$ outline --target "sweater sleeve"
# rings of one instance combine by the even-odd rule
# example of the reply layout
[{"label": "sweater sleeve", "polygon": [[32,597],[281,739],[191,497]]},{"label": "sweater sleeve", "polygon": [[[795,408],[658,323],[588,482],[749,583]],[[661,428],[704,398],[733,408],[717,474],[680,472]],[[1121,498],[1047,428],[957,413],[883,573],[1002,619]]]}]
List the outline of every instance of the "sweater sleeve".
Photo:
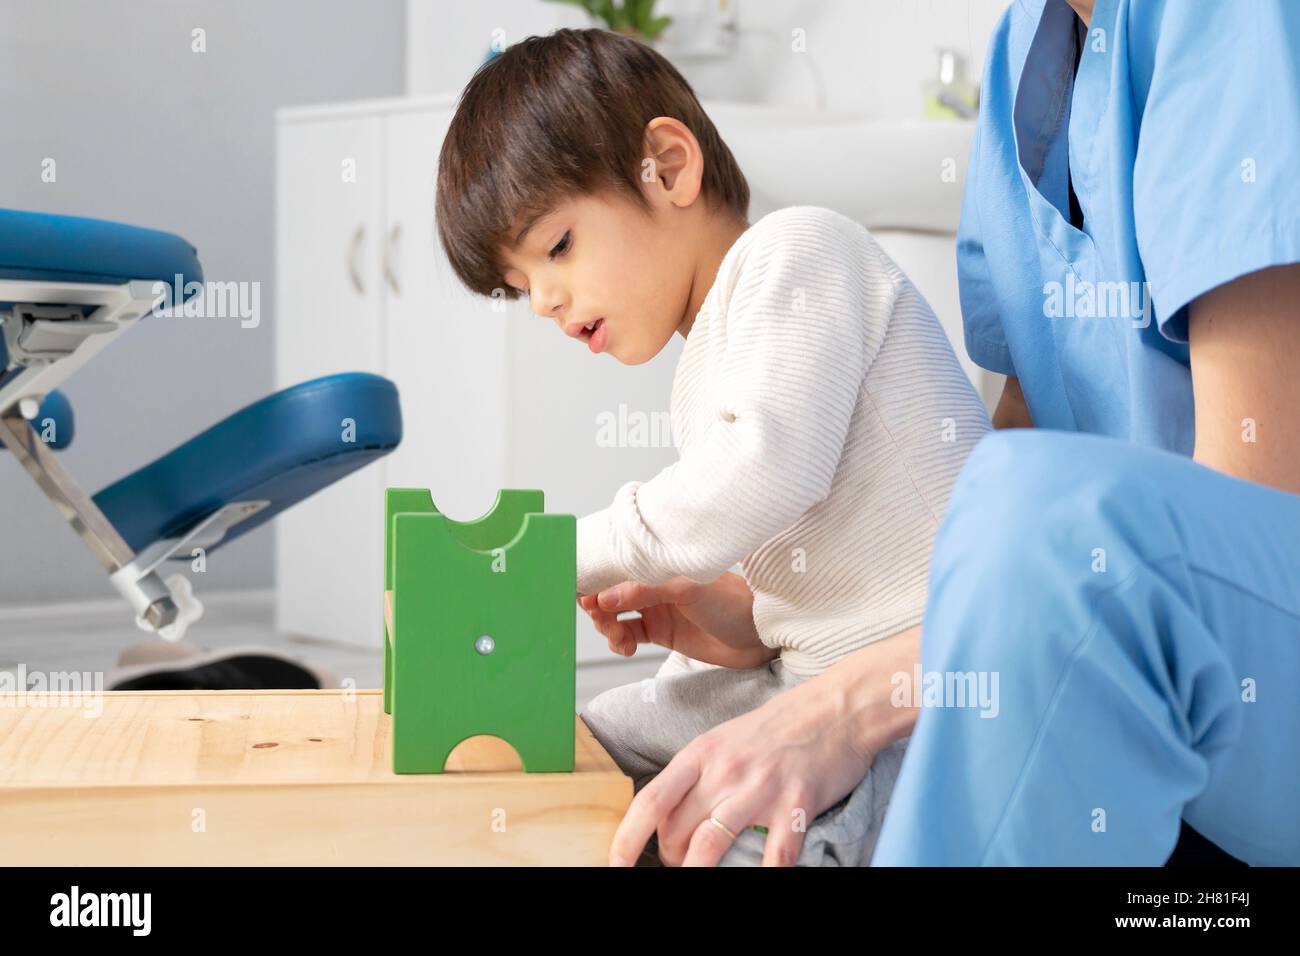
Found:
[{"label": "sweater sleeve", "polygon": [[589,594],[626,579],[656,585],[681,574],[704,584],[716,578],[828,496],[869,361],[868,344],[884,335],[868,335],[869,324],[887,324],[896,291],[865,229],[829,211],[796,207],[765,218],[738,241],[745,242],[730,279],[731,291],[720,298],[727,344],[706,388],[713,418],[675,463],[646,482],[625,482],[609,507],[577,521],[578,591]]}]

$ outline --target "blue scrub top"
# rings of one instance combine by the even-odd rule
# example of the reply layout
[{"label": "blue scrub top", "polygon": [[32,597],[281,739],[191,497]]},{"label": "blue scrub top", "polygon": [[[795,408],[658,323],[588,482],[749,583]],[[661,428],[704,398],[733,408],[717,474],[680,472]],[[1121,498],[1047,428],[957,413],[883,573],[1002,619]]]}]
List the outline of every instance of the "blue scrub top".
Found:
[{"label": "blue scrub top", "polygon": [[[1218,285],[1264,267],[1300,261],[1300,0],[1097,0],[1087,32],[1065,0],[1016,0],[998,23],[988,54],[958,239],[960,297],[968,352],[980,366],[1019,377],[1035,426],[1100,433],[1189,455],[1193,449],[1194,419],[1187,339],[1187,303]],[[1069,180],[1083,214],[1082,229],[1070,222]],[[1082,49],[1076,76],[1076,42]]]}]

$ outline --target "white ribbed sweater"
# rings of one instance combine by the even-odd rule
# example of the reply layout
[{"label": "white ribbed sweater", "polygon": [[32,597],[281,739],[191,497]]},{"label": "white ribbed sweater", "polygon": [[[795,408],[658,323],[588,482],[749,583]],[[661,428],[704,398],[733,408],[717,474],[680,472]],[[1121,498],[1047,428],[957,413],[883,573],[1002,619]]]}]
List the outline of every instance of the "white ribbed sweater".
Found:
[{"label": "white ribbed sweater", "polygon": [[804,206],[779,210],[751,225],[728,251],[687,337],[672,385],[671,422],[680,459],[650,480],[624,483],[609,507],[577,521],[578,591],[587,594],[627,579],[659,584],[679,575],[709,582],[739,563],[754,596],[754,621],[762,643],[781,649],[783,664],[798,676],[812,676],[862,645],[907,629],[922,620],[931,545],[956,475],[972,447],[991,425],[931,308],[863,226],[831,210]]}]

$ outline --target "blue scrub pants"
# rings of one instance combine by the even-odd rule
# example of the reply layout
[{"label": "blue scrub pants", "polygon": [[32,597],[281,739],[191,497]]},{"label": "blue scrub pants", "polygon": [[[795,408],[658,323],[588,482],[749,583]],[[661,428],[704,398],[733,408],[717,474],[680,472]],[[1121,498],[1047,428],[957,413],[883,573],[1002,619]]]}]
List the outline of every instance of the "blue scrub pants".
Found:
[{"label": "blue scrub pants", "polygon": [[959,706],[955,693],[922,706],[872,861],[872,865],[1162,865],[1173,851],[1183,819],[1223,850],[1250,864],[1300,864],[1300,497],[1220,474],[1175,454],[1081,433],[1019,430],[990,434],[976,447],[959,478],[935,546],[921,646],[921,676],[983,673],[989,689],[996,674],[996,707]]}]

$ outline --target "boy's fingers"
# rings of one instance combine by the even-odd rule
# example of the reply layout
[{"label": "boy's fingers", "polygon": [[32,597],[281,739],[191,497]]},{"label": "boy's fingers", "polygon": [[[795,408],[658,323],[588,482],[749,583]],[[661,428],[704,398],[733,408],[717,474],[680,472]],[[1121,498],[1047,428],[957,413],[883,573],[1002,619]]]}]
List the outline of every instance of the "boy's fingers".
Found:
[{"label": "boy's fingers", "polygon": [[594,625],[600,633],[608,638],[611,637],[612,629],[619,623],[615,614],[598,610],[594,610],[589,613]]},{"label": "boy's fingers", "polygon": [[634,652],[637,644],[651,643],[644,620],[640,618],[631,618],[621,621],[617,618],[620,611],[610,611],[594,608],[587,612],[598,632],[607,639],[610,647],[614,652],[629,656]]},{"label": "boy's fingers", "polygon": [[611,645],[620,646],[625,642],[625,633],[621,622],[614,621],[605,633]]},{"label": "boy's fingers", "polygon": [[637,586],[632,582],[624,582],[605,589],[596,595],[598,607],[602,610],[609,611],[633,609],[631,593]]},{"label": "boy's fingers", "polygon": [[643,618],[632,618],[620,622],[625,638],[632,640],[635,644],[648,643],[649,639]]},{"label": "boy's fingers", "polygon": [[599,592],[596,596],[598,605],[601,609],[622,611],[637,610],[667,602],[674,603],[681,602],[690,596],[691,592],[700,587],[696,582],[684,576],[678,576],[661,585],[648,585],[633,581],[625,581]]},{"label": "boy's fingers", "polygon": [[606,631],[602,631],[606,636],[611,651],[625,657],[630,656],[635,652],[637,643],[634,637],[628,631],[626,624],[631,622],[622,622],[614,621]]},{"label": "boy's fingers", "polygon": [[672,585],[651,586],[632,581],[626,581],[598,593],[598,605],[602,610],[622,612],[637,610],[656,605],[672,599]]}]

